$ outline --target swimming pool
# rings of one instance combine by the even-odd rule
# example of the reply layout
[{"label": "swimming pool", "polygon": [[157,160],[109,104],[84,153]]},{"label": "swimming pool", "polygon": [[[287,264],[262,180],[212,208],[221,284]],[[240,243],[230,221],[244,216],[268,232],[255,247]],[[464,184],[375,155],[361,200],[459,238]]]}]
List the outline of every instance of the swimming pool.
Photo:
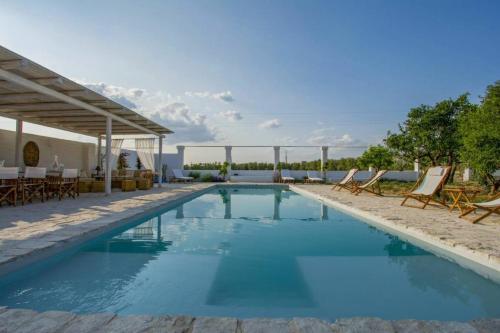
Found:
[{"label": "swimming pool", "polygon": [[388,319],[414,318],[465,321],[476,317],[500,317],[500,285],[398,238],[368,225],[353,217],[281,187],[263,187],[227,186],[213,189],[193,199],[145,218],[42,263],[39,267],[22,270],[0,280],[0,305],[44,310],[62,310],[80,313],[115,312],[122,314],[187,314],[199,316],[271,317],[309,316],[333,320],[341,317],[376,316]]}]

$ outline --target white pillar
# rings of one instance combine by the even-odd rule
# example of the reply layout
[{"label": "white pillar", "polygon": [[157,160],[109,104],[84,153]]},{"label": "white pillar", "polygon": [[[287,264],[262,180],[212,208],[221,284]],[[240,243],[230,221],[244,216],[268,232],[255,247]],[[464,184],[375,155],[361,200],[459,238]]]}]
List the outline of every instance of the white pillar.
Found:
[{"label": "white pillar", "polygon": [[185,146],[182,146],[178,145],[177,148],[177,152],[178,158],[180,162],[181,166],[180,167],[183,171],[184,169],[184,156]]},{"label": "white pillar", "polygon": [[466,182],[470,181],[472,179],[473,171],[471,168],[468,167],[464,169],[463,174],[463,181]]},{"label": "white pillar", "polygon": [[16,167],[21,167],[22,153],[22,143],[23,125],[23,121],[18,119],[17,121],[16,119],[16,131],[15,152],[15,157],[14,162]]},{"label": "white pillar", "polygon": [[163,172],[162,168],[163,164],[162,154],[163,136],[159,136],[159,143],[158,168],[158,187],[162,187],[162,180]]},{"label": "white pillar", "polygon": [[228,176],[229,178],[231,173],[232,155],[232,146],[225,146],[225,160],[228,164]]},{"label": "white pillar", "polygon": [[418,173],[420,172],[420,165],[418,159],[414,161],[414,171]]},{"label": "white pillar", "polygon": [[274,151],[274,169],[275,175],[278,170],[278,165],[280,161],[280,146],[275,146],[273,147]]},{"label": "white pillar", "polygon": [[97,165],[101,171],[101,172],[103,171],[102,168],[102,136],[100,135],[98,136],[97,151]]},{"label": "white pillar", "polygon": [[370,165],[368,169],[368,171],[372,174],[374,171],[374,167]]},{"label": "white pillar", "polygon": [[321,168],[322,176],[325,180],[326,178],[326,169],[325,167],[328,160],[328,147],[326,146],[322,146],[321,149]]},{"label": "white pillar", "polygon": [[106,159],[105,182],[105,194],[110,196],[111,192],[111,178],[112,170],[111,159],[112,131],[112,118],[108,116],[106,120]]}]

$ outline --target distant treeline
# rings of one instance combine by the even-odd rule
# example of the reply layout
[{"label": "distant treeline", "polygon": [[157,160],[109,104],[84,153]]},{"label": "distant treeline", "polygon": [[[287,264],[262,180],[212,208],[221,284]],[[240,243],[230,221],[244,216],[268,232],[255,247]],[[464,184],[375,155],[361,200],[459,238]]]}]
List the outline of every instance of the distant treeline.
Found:
[{"label": "distant treeline", "polygon": [[[346,170],[357,167],[360,168],[366,167],[361,162],[359,158],[342,158],[340,159],[329,159],[326,165],[326,169],[330,171],[341,170]],[[321,170],[321,161],[319,160],[286,163],[282,162],[279,163],[279,169],[300,170]],[[273,170],[274,166],[274,163],[254,162],[250,162],[248,163],[232,163],[231,170]],[[186,165],[185,164],[184,169],[189,170],[219,170],[222,164],[218,162],[213,163],[197,163]],[[412,165],[395,165],[394,167],[401,170],[406,169],[412,169]]]}]

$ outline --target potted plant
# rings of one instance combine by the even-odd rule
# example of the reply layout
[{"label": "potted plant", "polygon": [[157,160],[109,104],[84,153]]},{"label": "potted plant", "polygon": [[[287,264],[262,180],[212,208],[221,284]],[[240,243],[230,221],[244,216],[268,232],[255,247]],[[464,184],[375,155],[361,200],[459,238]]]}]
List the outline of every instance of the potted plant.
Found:
[{"label": "potted plant", "polygon": [[221,166],[219,170],[219,175],[222,176],[223,179],[227,179],[226,178],[228,174],[228,168],[229,164],[226,160]]}]

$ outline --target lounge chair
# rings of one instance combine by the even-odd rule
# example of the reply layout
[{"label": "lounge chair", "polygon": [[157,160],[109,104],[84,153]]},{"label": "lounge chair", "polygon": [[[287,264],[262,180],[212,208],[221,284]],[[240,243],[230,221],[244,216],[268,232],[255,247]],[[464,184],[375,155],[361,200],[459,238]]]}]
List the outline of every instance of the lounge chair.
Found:
[{"label": "lounge chair", "polygon": [[353,182],[354,187],[352,192],[356,195],[358,195],[364,191],[380,196],[382,196],[379,181],[384,175],[387,171],[388,170],[380,170],[369,180],[365,183],[361,185],[357,185],[356,182]]},{"label": "lounge chair", "polygon": [[494,199],[487,202],[477,203],[473,203],[469,205],[472,207],[465,212],[459,216],[461,218],[469,214],[474,211],[478,210],[479,209],[486,210],[486,213],[485,213],[478,217],[472,220],[471,223],[476,223],[494,213],[496,214],[500,214],[500,194],[497,194]]},{"label": "lounge chair", "polygon": [[290,182],[295,183],[295,178],[291,176],[290,172],[291,171],[287,169],[283,169],[282,171],[281,169],[281,181],[284,183]]},{"label": "lounge chair", "polygon": [[423,206],[411,206],[413,207],[420,208],[424,209],[431,201],[433,201],[441,205],[446,206],[444,200],[437,200],[435,196],[444,186],[444,184],[450,172],[451,168],[450,166],[444,167],[438,166],[428,168],[425,174],[419,178],[417,182],[411,190],[410,192],[405,194],[405,199],[402,201],[401,206],[405,204],[407,200],[411,198],[420,202],[423,203]]},{"label": "lounge chair", "polygon": [[355,187],[354,176],[358,171],[358,169],[354,168],[350,170],[349,171],[339,183],[335,184],[332,188],[332,190],[338,189],[338,191],[342,190],[342,188],[346,189],[352,192],[353,191]]},{"label": "lounge chair", "polygon": [[306,182],[313,183],[319,182],[318,183],[324,182],[324,179],[321,177],[320,176],[318,171],[307,171],[307,177]]},{"label": "lounge chair", "polygon": [[45,199],[46,187],[47,178],[46,180],[47,168],[31,167],[26,167],[24,175],[24,179],[22,180],[21,187],[22,204],[24,205],[27,201],[31,202],[35,198],[39,198],[43,203]]},{"label": "lounge chair", "polygon": [[191,181],[191,182],[195,179],[192,177],[184,176],[181,169],[174,169],[172,170],[174,175],[173,180],[179,182],[187,182]]},{"label": "lounge chair", "polygon": [[16,206],[17,200],[17,195],[19,172],[19,167],[0,167],[0,207],[2,202],[6,202],[11,205]]}]

